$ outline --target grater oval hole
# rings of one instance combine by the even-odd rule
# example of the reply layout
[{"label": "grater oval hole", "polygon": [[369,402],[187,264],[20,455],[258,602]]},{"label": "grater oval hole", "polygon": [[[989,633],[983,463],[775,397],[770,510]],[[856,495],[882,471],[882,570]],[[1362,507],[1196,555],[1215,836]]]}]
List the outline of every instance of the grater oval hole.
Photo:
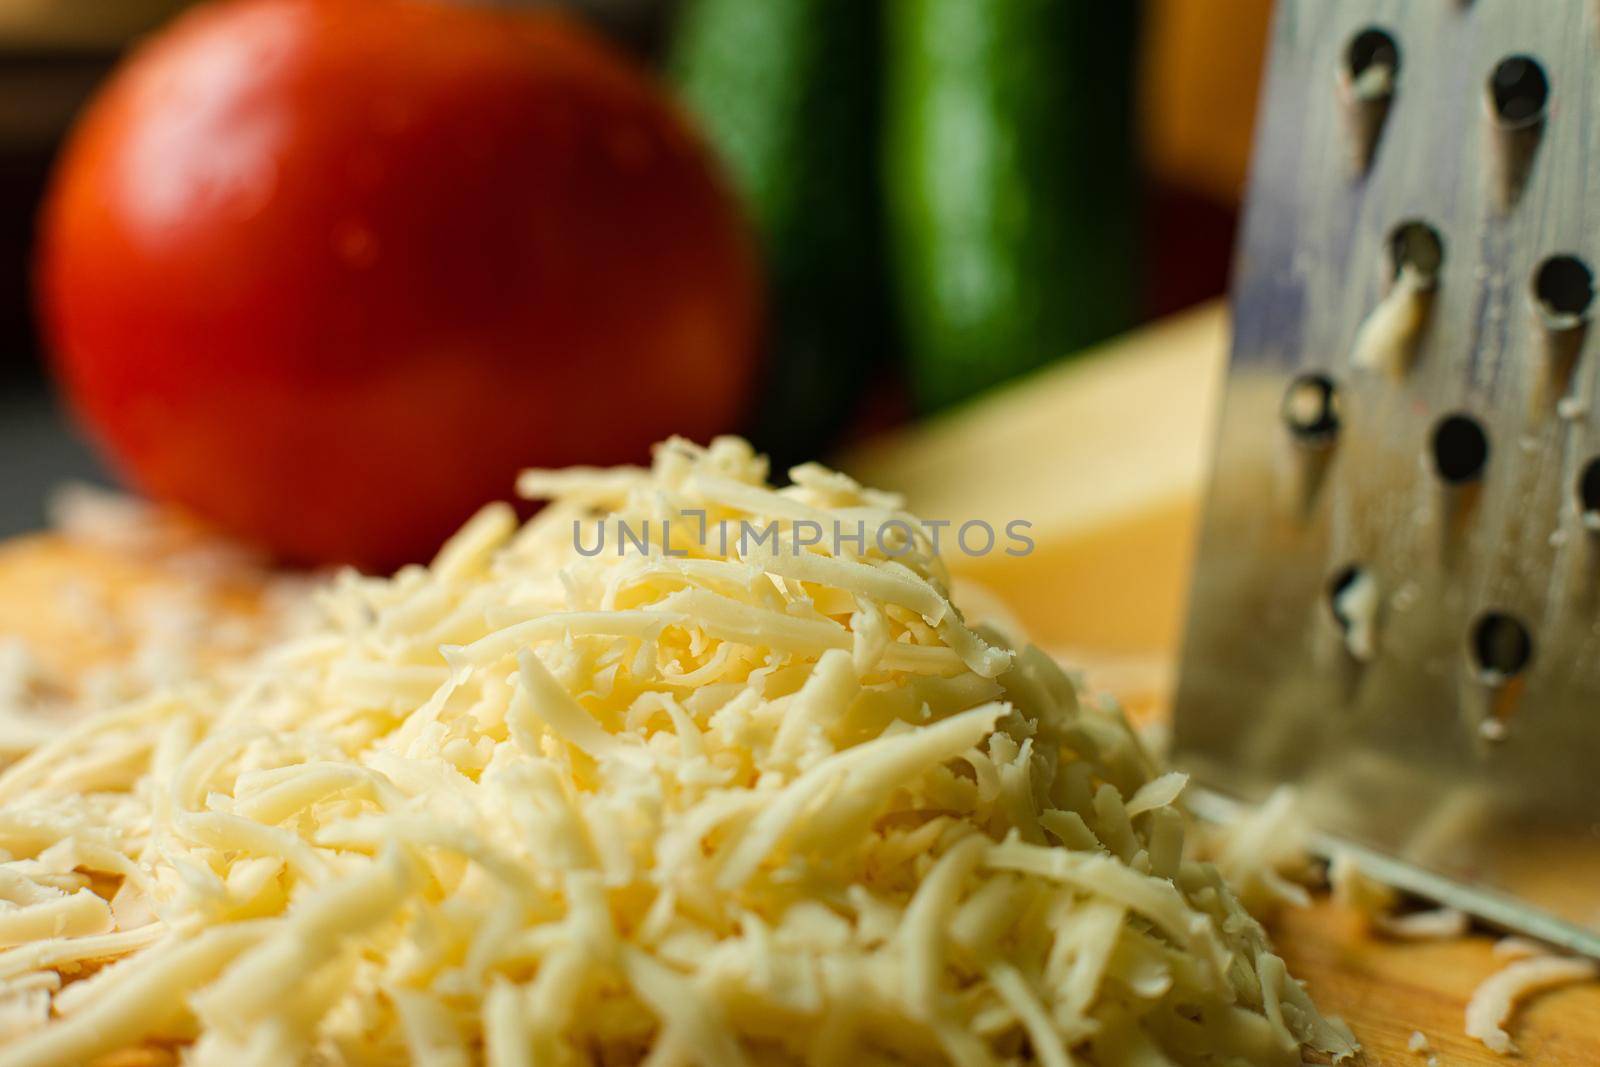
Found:
[{"label": "grater oval hole", "polygon": [[1326,591],[1328,607],[1339,629],[1347,651],[1358,661],[1369,661],[1374,655],[1374,632],[1379,600],[1377,583],[1370,572],[1358,563],[1350,563],[1334,571],[1327,584]]},{"label": "grater oval hole", "polygon": [[1600,531],[1600,455],[1589,460],[1581,470],[1576,487],[1578,504],[1584,524],[1591,529]]},{"label": "grater oval hole", "polygon": [[1320,373],[1307,373],[1297,377],[1289,384],[1281,403],[1281,416],[1291,436],[1300,443],[1316,446],[1328,446],[1337,437],[1340,427],[1338,388],[1330,378]]},{"label": "grater oval hole", "polygon": [[1400,223],[1390,232],[1386,245],[1390,279],[1397,279],[1404,268],[1411,267],[1422,279],[1430,281],[1436,279],[1441,269],[1444,252],[1442,238],[1434,227],[1421,220],[1413,219]]},{"label": "grater oval hole", "polygon": [[1593,274],[1587,263],[1579,257],[1567,253],[1547,257],[1537,268],[1532,279],[1533,294],[1541,309],[1552,319],[1578,318],[1587,314],[1595,295]]},{"label": "grater oval hole", "polygon": [[1512,615],[1491,610],[1478,617],[1471,630],[1470,647],[1476,671],[1480,679],[1488,684],[1503,683],[1521,674],[1532,660],[1533,652],[1532,637],[1524,624]]},{"label": "grater oval hole", "polygon": [[1458,413],[1446,416],[1436,425],[1431,438],[1430,449],[1436,474],[1442,480],[1452,485],[1460,485],[1481,480],[1488,459],[1489,445],[1487,435],[1478,420],[1470,415]]},{"label": "grater oval hole", "polygon": [[1513,126],[1532,124],[1543,117],[1549,97],[1549,83],[1542,65],[1533,57],[1526,55],[1512,55],[1501,60],[1495,67],[1489,79],[1489,99],[1497,120],[1506,125]]},{"label": "grater oval hole", "polygon": [[1368,98],[1390,95],[1400,64],[1399,48],[1391,34],[1378,27],[1368,27],[1355,35],[1348,44],[1345,53],[1346,72],[1358,96]]}]

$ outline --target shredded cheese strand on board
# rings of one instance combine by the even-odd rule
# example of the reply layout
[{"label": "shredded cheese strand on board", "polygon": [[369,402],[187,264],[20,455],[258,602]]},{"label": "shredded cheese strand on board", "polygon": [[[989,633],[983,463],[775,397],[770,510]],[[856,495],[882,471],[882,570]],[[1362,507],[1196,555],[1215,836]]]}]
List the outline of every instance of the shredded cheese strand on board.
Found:
[{"label": "shredded cheese strand on board", "polygon": [[1504,1026],[1519,1002],[1541,991],[1575,983],[1593,980],[1600,976],[1600,966],[1592,960],[1543,955],[1514,961],[1484,980],[1473,992],[1465,1012],[1465,1030],[1468,1035],[1477,1039],[1494,1052],[1504,1055],[1514,1054],[1515,1046]]},{"label": "shredded cheese strand on board", "polygon": [[[1320,1018],[1212,865],[1182,859],[1181,775],[1162,775],[1118,712],[1088,700],[1048,657],[964,621],[939,562],[918,536],[799,545],[795,524],[842,519],[850,530],[917,529],[895,499],[809,465],[784,490],[768,488],[764,462],[738,439],[701,448],[676,439],[660,446],[651,470],[529,472],[521,488],[555,499],[520,530],[503,504],[482,512],[426,567],[379,581],[346,574],[319,595],[323,619],[244,665],[96,717],[0,776],[0,967],[31,998],[19,1035],[0,1047],[0,1067],[67,1065],[143,1041],[186,1042],[186,1063],[795,1063],[1298,1064],[1307,1048],[1344,1058],[1354,1047],[1347,1031]],[[779,530],[765,548],[721,536],[745,522]],[[62,988],[55,968],[114,961]]]}]

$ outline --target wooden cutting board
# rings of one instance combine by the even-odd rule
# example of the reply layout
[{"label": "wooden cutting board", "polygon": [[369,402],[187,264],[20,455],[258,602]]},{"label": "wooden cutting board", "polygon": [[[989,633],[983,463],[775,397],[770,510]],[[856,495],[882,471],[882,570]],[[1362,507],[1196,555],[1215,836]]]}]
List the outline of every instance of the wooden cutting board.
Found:
[{"label": "wooden cutting board", "polygon": [[1600,1064],[1600,982],[1557,990],[1533,998],[1513,1018],[1508,1028],[1520,1054],[1513,1058],[1500,1057],[1463,1033],[1465,1003],[1478,983],[1505,964],[1493,955],[1494,936],[1486,934],[1432,943],[1398,943],[1382,941],[1365,932],[1358,917],[1323,898],[1307,909],[1289,909],[1270,924],[1274,939],[1291,972],[1305,981],[1316,1003],[1326,1012],[1347,1019],[1365,1048],[1365,1063],[1374,1067],[1420,1067],[1426,1059],[1407,1049],[1413,1031],[1424,1033],[1443,1067],[1536,1064],[1546,1067],[1592,1067]]},{"label": "wooden cutting board", "polygon": [[[1032,519],[1037,549],[1024,560],[944,556],[955,574],[994,590],[1024,631],[1070,664],[1085,668],[1091,684],[1117,694],[1138,718],[1164,716],[1175,665],[1203,473],[1228,341],[1226,313],[1219,303],[1160,323],[994,393],[954,414],[859,449],[841,464],[869,484],[905,492],[913,512],[953,521]],[[1527,1063],[1560,1067],[1600,1067],[1600,983],[1541,994],[1516,1016],[1509,1029],[1522,1054],[1503,1059],[1463,1033],[1465,1005],[1476,985],[1506,962],[1491,954],[1495,937],[1487,933],[1440,943],[1403,944],[1378,940],[1359,921],[1324,898],[1308,909],[1286,911],[1269,924],[1292,973],[1304,979],[1322,1010],[1345,1017],[1362,1041],[1370,1067],[1422,1067],[1427,1058],[1407,1049],[1413,1032],[1421,1030],[1444,1066]],[[1130,470],[1122,460],[1141,457]]]},{"label": "wooden cutting board", "polygon": [[[982,498],[995,514],[1028,513],[1041,497],[1050,498],[1025,569],[1001,572],[1008,609],[1026,629],[1145,716],[1163,715],[1183,603],[1194,503],[1210,419],[1203,411],[1227,341],[1223,313],[1214,307],[1117,343],[1108,354],[1058,368],[950,418],[845,461],[886,488],[906,487],[927,514],[957,514],[961,500]],[[1518,1013],[1509,1029],[1523,1052],[1517,1061],[1497,1057],[1462,1033],[1465,1004],[1475,985],[1500,966],[1489,934],[1425,945],[1379,941],[1364,930],[1358,917],[1322,899],[1309,908],[1285,911],[1269,924],[1282,955],[1325,1011],[1345,1017],[1363,1043],[1369,1067],[1421,1067],[1426,1059],[1406,1048],[1414,1030],[1425,1034],[1444,1067],[1523,1063],[1565,1067],[1600,1066],[1600,983],[1543,994]],[[93,663],[128,655],[128,628],[84,628],[93,617],[128,615],[143,594],[179,590],[217,618],[250,618],[268,576],[249,566],[196,568],[182,531],[172,540],[129,547],[36,537],[0,545],[0,634],[33,638],[53,674],[67,679]],[[1153,441],[1180,451],[1179,462],[1132,471],[1122,487],[1108,493],[1102,479],[1121,440]],[[1124,598],[1108,625],[1106,598],[1117,590],[1138,589]],[[949,457],[928,471],[929,454]]]},{"label": "wooden cutting board", "polygon": [[[1268,923],[1280,952],[1325,1011],[1345,1017],[1363,1042],[1368,1067],[1421,1067],[1425,1060],[1406,1048],[1414,1030],[1424,1032],[1443,1065],[1538,1064],[1553,1067],[1600,1066],[1600,984],[1566,989],[1538,997],[1516,1016],[1510,1031],[1523,1052],[1519,1060],[1501,1059],[1462,1033],[1464,1006],[1475,985],[1503,963],[1492,954],[1493,936],[1485,934],[1440,943],[1402,944],[1377,940],[1364,929],[1359,917],[1321,898],[1309,909],[1287,909]],[[55,651],[50,667],[65,676],[94,663],[118,658],[125,650],[102,639],[84,640],[81,618],[62,607],[87,599],[114,612],[127,612],[130,598],[192,580],[166,556],[71,542],[52,536],[28,538],[0,545],[0,635],[20,635],[34,642],[41,652]],[[1126,685],[1151,716],[1161,714],[1162,701],[1140,690],[1152,675],[1129,671],[1125,652],[1093,658],[1082,661],[1114,689]],[[219,580],[204,592],[206,606],[221,618],[250,613],[252,572],[245,570]],[[169,1062],[147,1058],[117,1062],[127,1067]],[[1041,568],[1052,566],[1048,553],[1039,558]]]}]

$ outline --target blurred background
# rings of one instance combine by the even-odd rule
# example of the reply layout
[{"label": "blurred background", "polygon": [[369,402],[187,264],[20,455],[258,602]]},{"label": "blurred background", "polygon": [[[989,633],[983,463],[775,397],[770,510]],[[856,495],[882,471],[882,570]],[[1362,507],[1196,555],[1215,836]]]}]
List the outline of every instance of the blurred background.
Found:
[{"label": "blurred background", "polygon": [[[768,378],[747,419],[747,430],[782,463],[828,453],[874,432],[961,405],[971,397],[1142,323],[1219,295],[1225,290],[1270,11],[1270,0],[585,0],[568,6],[657,75],[709,140],[758,235],[766,282]],[[179,0],[0,0],[0,525],[0,534],[37,527],[48,489],[68,478],[105,480],[101,465],[64,418],[49,383],[30,287],[37,210],[51,167],[74,117],[125,52],[188,6]]]}]

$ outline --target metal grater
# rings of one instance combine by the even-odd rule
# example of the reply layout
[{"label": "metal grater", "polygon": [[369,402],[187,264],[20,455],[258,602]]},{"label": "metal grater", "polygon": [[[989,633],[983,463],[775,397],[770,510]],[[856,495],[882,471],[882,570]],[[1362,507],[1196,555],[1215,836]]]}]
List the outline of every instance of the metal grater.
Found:
[{"label": "metal grater", "polygon": [[1259,801],[1281,782],[1298,786],[1327,848],[1348,847],[1380,878],[1572,949],[1600,956],[1600,380],[1600,345],[1588,326],[1600,248],[1600,1],[1583,0],[1279,0],[1233,298],[1235,336],[1191,600],[1174,735],[1178,757],[1204,787],[1197,807]]}]

